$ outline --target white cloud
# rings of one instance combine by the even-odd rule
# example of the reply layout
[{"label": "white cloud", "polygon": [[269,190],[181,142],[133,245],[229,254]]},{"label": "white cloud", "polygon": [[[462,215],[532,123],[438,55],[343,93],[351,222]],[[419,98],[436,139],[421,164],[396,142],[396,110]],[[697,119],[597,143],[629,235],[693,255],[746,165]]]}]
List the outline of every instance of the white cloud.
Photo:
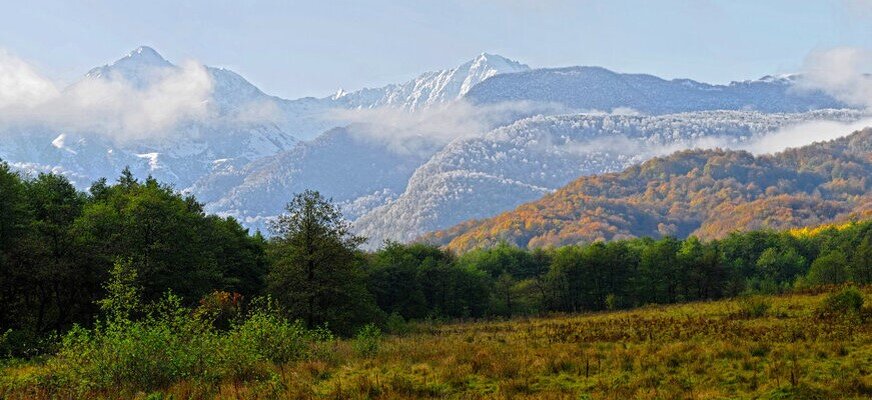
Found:
[{"label": "white cloud", "polygon": [[435,147],[441,146],[457,138],[481,134],[503,124],[522,117],[543,114],[565,113],[570,110],[558,105],[527,102],[508,102],[491,105],[476,106],[464,101],[459,101],[429,108],[412,113],[398,108],[384,107],[373,109],[357,109],[353,110],[337,109],[332,112],[330,118],[339,121],[356,124],[350,127],[352,132],[368,139],[385,143],[396,152],[405,152],[430,151]]},{"label": "white cloud", "polygon": [[58,95],[58,91],[52,83],[38,74],[29,64],[5,51],[0,48],[0,109],[12,106],[30,106],[44,102]]},{"label": "white cloud", "polygon": [[849,47],[838,47],[822,50],[812,51],[805,60],[802,76],[799,82],[799,88],[821,90],[844,102],[857,106],[872,108],[872,77],[869,73],[872,66],[872,50]]},{"label": "white cloud", "polygon": [[814,121],[786,127],[762,136],[746,145],[740,147],[755,154],[774,153],[790,148],[797,148],[817,142],[833,140],[850,134],[855,131],[872,126],[872,118],[868,118],[850,123],[831,121]]},{"label": "white cloud", "polygon": [[204,66],[192,61],[184,62],[181,66],[156,70],[155,80],[141,89],[117,76],[106,78],[87,78],[64,89],[59,89],[49,80],[42,77],[27,63],[4,52],[0,52],[0,126],[20,125],[25,126],[39,125],[59,130],[108,135],[116,139],[137,139],[163,134],[180,122],[190,120],[202,120],[210,114],[209,105],[213,87],[212,78]]}]

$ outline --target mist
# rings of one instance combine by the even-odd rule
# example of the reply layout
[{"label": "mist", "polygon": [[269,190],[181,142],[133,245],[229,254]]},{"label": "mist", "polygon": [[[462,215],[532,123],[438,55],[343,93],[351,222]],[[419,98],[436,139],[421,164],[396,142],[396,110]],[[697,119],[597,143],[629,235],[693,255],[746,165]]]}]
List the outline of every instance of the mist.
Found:
[{"label": "mist", "polygon": [[457,139],[483,134],[499,126],[527,116],[567,113],[572,111],[559,104],[526,102],[507,102],[491,105],[474,105],[462,100],[451,103],[447,103],[412,113],[398,108],[386,107],[371,109],[337,109],[330,113],[329,118],[351,124],[349,130],[360,139],[374,141],[385,145],[393,151],[402,153],[415,152],[427,152]]},{"label": "mist", "polygon": [[182,121],[203,121],[211,115],[210,100],[213,89],[212,78],[204,66],[194,61],[186,61],[179,66],[157,70],[154,78],[146,87],[138,87],[119,76],[104,78],[87,77],[67,87],[63,88],[38,73],[36,69],[24,61],[0,50],[0,128],[40,126],[64,132],[105,135],[116,140],[133,140],[166,135],[168,131]]},{"label": "mist", "polygon": [[801,76],[798,82],[798,89],[821,90],[837,99],[853,106],[868,108],[872,108],[872,77],[869,73],[872,65],[872,50],[850,47],[837,47],[833,48],[812,51],[805,59]]}]

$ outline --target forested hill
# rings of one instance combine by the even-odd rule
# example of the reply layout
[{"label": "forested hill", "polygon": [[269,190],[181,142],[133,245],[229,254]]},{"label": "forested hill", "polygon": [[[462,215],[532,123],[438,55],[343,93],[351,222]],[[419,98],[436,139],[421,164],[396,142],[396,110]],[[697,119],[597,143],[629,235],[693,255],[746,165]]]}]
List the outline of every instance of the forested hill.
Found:
[{"label": "forested hill", "polygon": [[703,238],[719,238],[732,231],[767,228],[780,229],[813,225],[846,219],[858,214],[868,215],[872,209],[872,129],[868,128],[843,138],[769,155],[756,156],[744,151],[710,150],[683,151],[649,161],[617,173],[583,177],[540,199],[489,219],[465,222],[449,229],[425,235],[423,240],[448,246],[452,249],[462,251],[506,241],[524,247],[542,247],[643,236],[697,236]]}]

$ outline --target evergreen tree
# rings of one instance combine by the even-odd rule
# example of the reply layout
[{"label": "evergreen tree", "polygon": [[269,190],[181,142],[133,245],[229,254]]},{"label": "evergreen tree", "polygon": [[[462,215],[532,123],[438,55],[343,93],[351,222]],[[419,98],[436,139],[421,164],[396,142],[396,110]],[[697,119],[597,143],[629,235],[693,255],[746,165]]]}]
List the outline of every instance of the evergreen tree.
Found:
[{"label": "evergreen tree", "polygon": [[350,234],[348,224],[334,205],[315,191],[306,191],[295,196],[286,208],[286,213],[277,218],[272,227],[275,237],[270,246],[272,264],[269,274],[269,291],[284,308],[292,318],[301,319],[311,328],[327,324],[329,328],[344,334],[350,334],[356,326],[364,324],[374,317],[375,306],[366,288],[358,258],[358,247],[365,239]]}]

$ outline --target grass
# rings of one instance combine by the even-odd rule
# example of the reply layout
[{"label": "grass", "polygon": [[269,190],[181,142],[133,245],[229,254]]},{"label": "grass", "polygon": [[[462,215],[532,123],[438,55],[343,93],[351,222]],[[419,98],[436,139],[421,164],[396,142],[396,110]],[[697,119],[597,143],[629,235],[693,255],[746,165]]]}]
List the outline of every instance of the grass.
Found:
[{"label": "grass", "polygon": [[75,391],[70,384],[52,378],[51,360],[9,361],[0,371],[0,397],[12,399],[49,398],[115,398],[168,399],[211,398],[369,399],[442,398],[631,399],[872,399],[872,317],[870,313],[872,286],[860,290],[866,307],[859,312],[823,316],[819,309],[835,299],[828,293],[793,294],[754,299],[767,305],[765,313],[750,312],[746,299],[645,308],[627,311],[481,322],[415,325],[405,336],[380,336],[371,330],[355,339],[331,341],[318,356],[280,364],[266,363],[266,374],[255,374],[256,378],[209,381],[181,379],[149,393],[128,387]]}]

